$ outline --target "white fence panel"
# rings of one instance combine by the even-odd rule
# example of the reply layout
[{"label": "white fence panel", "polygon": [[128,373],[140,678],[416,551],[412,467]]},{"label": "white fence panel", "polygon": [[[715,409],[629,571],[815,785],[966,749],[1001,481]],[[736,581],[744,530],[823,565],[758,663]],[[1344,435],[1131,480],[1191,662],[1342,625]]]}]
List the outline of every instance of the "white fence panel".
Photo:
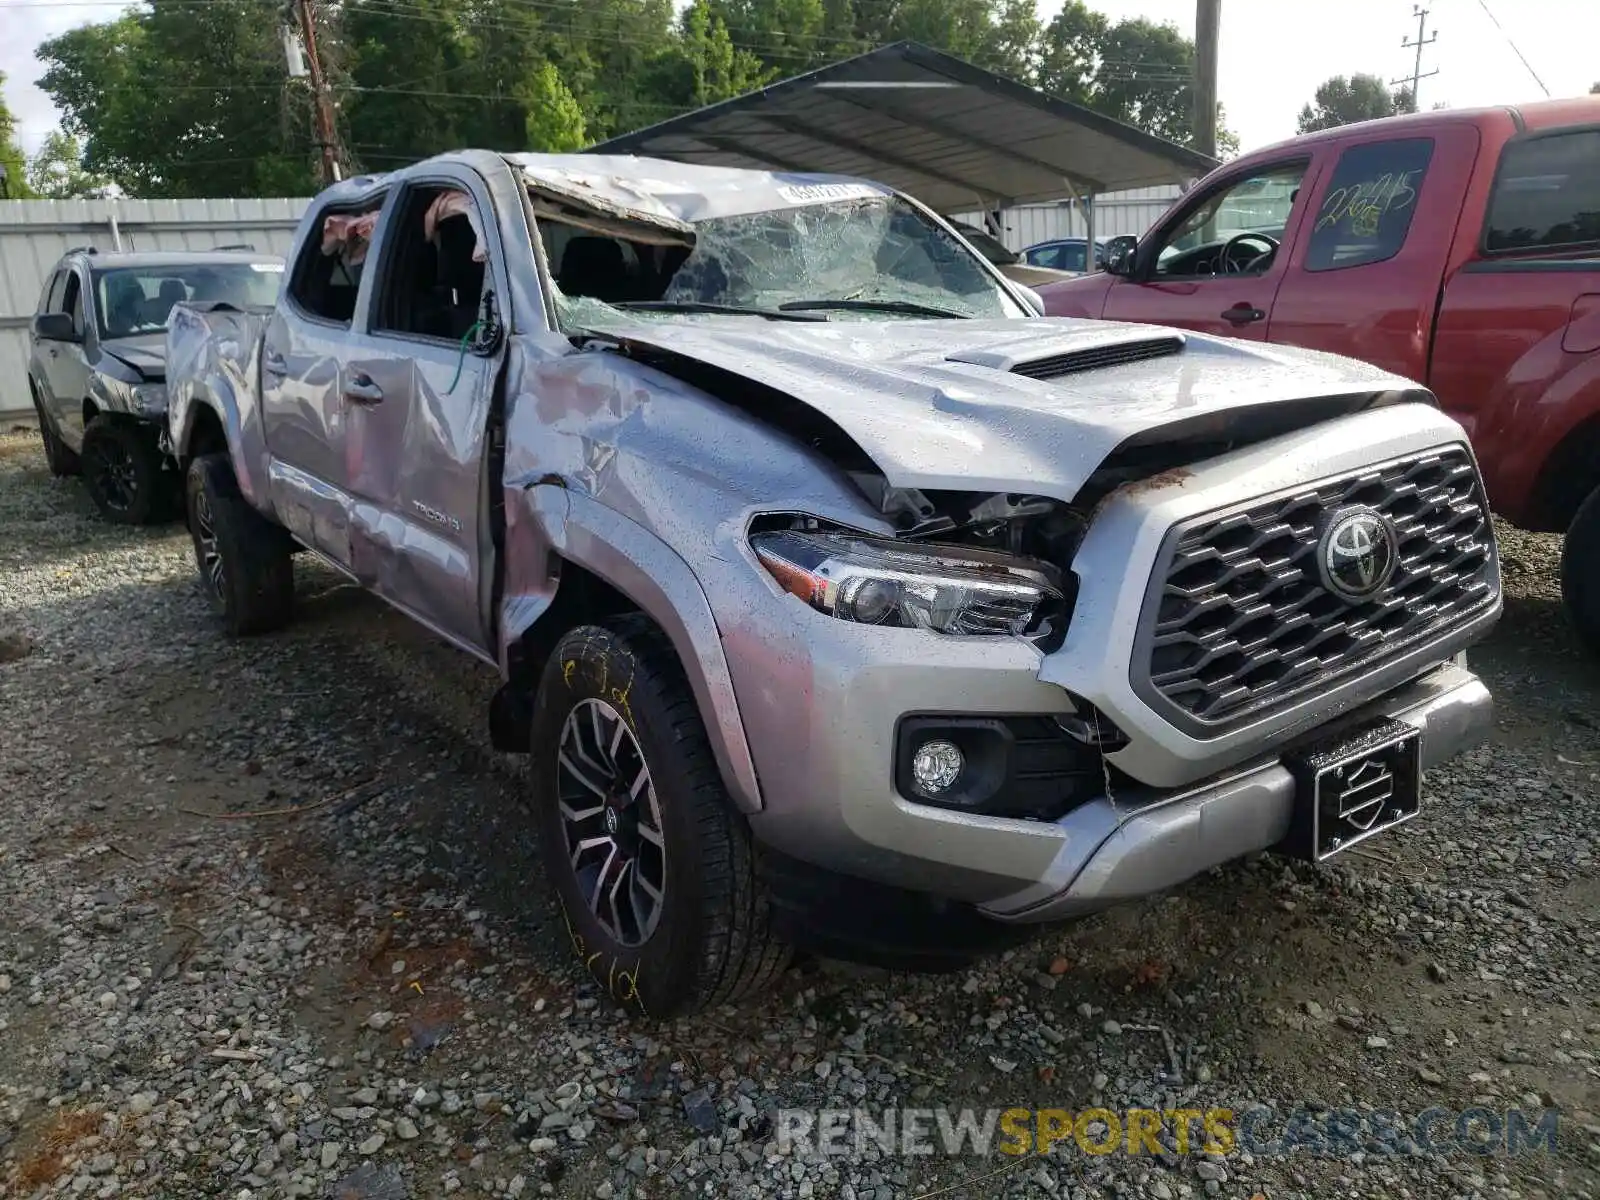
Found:
[{"label": "white fence panel", "polygon": [[[1105,193],[1095,198],[1096,236],[1101,239],[1125,234],[1142,235],[1171,205],[1182,192],[1176,185]],[[1083,237],[1087,230],[1081,205],[1065,201],[1055,204],[1018,206],[1004,210],[1002,240],[1010,249],[1019,250],[1040,242],[1066,237]],[[985,223],[981,213],[959,214],[958,219],[981,226]]]},{"label": "white fence panel", "polygon": [[101,250],[152,251],[206,250],[228,245],[249,244],[263,253],[286,254],[296,226],[309,201],[303,198],[247,199],[0,201],[0,415],[32,412],[27,383],[28,326],[51,268],[68,248],[91,245]]}]

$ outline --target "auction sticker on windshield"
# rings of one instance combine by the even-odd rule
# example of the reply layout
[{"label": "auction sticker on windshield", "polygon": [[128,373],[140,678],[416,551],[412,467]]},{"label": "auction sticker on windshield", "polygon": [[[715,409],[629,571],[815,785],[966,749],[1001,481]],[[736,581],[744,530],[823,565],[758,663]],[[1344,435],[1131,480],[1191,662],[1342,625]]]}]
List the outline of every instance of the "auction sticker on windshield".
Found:
[{"label": "auction sticker on windshield", "polygon": [[284,272],[284,265],[280,263],[254,263],[250,265],[252,271],[259,273],[280,274]]},{"label": "auction sticker on windshield", "polygon": [[883,190],[863,184],[849,183],[825,183],[827,184],[778,185],[777,192],[786,202],[797,205],[835,202],[862,199],[880,198],[886,194]]}]

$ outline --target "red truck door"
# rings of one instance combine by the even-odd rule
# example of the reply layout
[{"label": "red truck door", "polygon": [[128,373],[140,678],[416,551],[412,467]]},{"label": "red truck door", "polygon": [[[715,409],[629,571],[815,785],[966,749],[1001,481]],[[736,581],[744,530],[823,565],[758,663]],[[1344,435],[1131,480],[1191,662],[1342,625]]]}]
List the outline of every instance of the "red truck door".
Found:
[{"label": "red truck door", "polygon": [[1307,149],[1227,175],[1199,190],[1146,238],[1138,248],[1133,274],[1110,284],[1103,315],[1106,319],[1166,324],[1227,336],[1264,340],[1274,302],[1315,175],[1316,156]]},{"label": "red truck door", "polygon": [[1462,123],[1411,129],[1382,138],[1344,138],[1330,148],[1338,156],[1324,172],[1307,227],[1293,251],[1268,324],[1267,340],[1352,356],[1411,379],[1427,381],[1429,345],[1438,298],[1479,147],[1478,128]]},{"label": "red truck door", "polygon": [[1592,416],[1600,391],[1600,128],[1589,123],[1532,129],[1505,142],[1495,162],[1485,161],[1478,176],[1490,184],[1476,193],[1465,214],[1456,261],[1461,264],[1443,288],[1429,380],[1444,409],[1468,430],[1482,465],[1489,498],[1498,513],[1528,529],[1561,530],[1596,480],[1590,442],[1566,440]]}]

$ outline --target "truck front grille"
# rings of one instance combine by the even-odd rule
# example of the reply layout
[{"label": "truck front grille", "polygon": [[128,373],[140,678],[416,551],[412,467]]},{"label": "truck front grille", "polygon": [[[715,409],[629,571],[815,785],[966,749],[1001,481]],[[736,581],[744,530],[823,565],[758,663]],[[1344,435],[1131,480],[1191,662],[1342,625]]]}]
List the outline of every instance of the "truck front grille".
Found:
[{"label": "truck front grille", "polygon": [[[1143,615],[1132,681],[1139,692],[1181,726],[1212,736],[1373,667],[1493,606],[1498,590],[1488,509],[1475,467],[1465,448],[1458,445],[1411,456],[1183,522],[1168,535]],[[1335,514],[1362,508],[1377,511],[1393,529],[1399,558],[1389,581],[1369,597],[1351,600],[1324,586],[1318,547]]]}]

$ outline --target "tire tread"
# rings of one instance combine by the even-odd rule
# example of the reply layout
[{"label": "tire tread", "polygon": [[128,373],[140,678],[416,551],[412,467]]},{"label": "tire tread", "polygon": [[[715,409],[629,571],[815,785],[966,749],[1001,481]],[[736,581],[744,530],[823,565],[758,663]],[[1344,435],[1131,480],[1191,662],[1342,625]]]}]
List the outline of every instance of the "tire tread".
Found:
[{"label": "tire tread", "polygon": [[[207,493],[212,512],[213,525],[224,560],[225,582],[229,595],[220,599],[225,626],[232,636],[243,637],[276,631],[292,619],[294,589],[292,548],[286,534],[251,507],[239,491],[227,454],[211,454],[195,459],[190,467],[191,489],[195,475]],[[202,578],[201,586],[209,592],[209,585]]]},{"label": "tire tread", "polygon": [[[770,987],[790,964],[792,951],[776,934],[758,847],[728,797],[693,694],[678,655],[664,633],[645,615],[635,613],[605,618],[597,627],[620,642],[635,664],[635,678],[647,676],[661,702],[666,728],[657,731],[673,744],[679,758],[675,766],[684,796],[690,797],[700,854],[693,866],[702,892],[700,957],[690,992],[671,1014],[651,1013],[655,1016],[680,1015],[727,1003]],[[571,630],[564,639],[586,640],[596,626]]]}]

